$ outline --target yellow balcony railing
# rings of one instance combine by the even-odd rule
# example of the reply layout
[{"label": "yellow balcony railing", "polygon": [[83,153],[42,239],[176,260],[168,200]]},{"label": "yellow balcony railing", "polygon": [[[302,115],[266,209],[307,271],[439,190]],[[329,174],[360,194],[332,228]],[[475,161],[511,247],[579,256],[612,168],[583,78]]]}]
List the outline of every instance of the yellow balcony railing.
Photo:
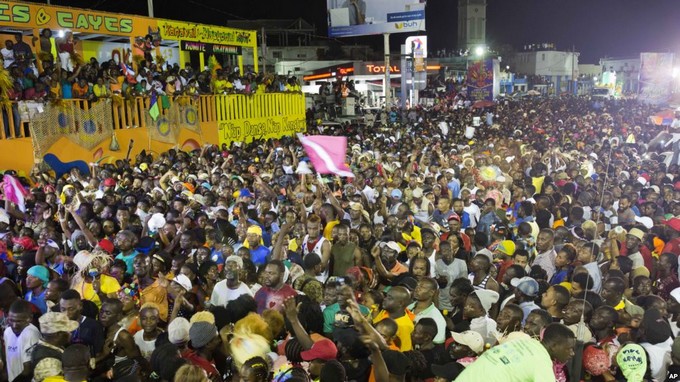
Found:
[{"label": "yellow balcony railing", "polygon": [[[282,118],[297,119],[304,118],[305,112],[304,96],[299,93],[264,93],[266,94],[246,95],[242,94],[224,95],[181,96],[173,99],[158,97],[158,103],[161,115],[165,115],[174,102],[178,102],[183,105],[189,104],[195,107],[198,115],[198,120],[204,128],[216,128],[221,122],[240,121],[256,121],[272,118]],[[72,115],[79,110],[89,111],[97,101],[81,99],[69,99],[56,102],[49,102],[39,105],[34,103],[14,102],[11,107],[2,109],[2,129],[0,129],[0,140],[29,137],[30,133],[29,125],[32,117],[44,108],[58,105],[65,115]],[[133,128],[147,128],[147,114],[150,104],[150,98],[146,97],[124,98],[113,98],[111,105],[112,123],[112,131]],[[79,128],[76,118],[70,118],[68,122],[68,127],[62,126],[64,132],[77,132]]]}]

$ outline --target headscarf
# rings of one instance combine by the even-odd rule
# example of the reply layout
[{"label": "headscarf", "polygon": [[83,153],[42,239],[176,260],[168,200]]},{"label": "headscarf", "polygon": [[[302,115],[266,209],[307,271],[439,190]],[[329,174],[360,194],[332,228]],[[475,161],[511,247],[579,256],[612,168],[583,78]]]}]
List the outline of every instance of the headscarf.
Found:
[{"label": "headscarf", "polygon": [[41,280],[43,284],[43,287],[46,287],[50,280],[49,273],[49,271],[45,266],[41,265],[35,265],[28,269],[27,274],[33,277],[37,278]]}]

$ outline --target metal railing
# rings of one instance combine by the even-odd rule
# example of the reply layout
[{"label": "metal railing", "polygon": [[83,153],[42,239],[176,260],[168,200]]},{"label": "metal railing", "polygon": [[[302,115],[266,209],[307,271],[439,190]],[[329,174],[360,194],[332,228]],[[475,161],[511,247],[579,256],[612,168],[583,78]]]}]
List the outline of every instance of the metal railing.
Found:
[{"label": "metal railing", "polygon": [[[246,95],[242,94],[222,95],[182,96],[174,98],[168,98],[158,97],[158,104],[161,115],[165,115],[174,102],[179,102],[183,105],[190,104],[196,108],[199,122],[203,124],[223,121],[300,114],[305,114],[305,105],[304,96],[300,93],[267,93],[263,94]],[[120,97],[114,98],[111,106],[113,130],[132,128],[147,128],[147,113],[150,106],[150,97],[137,97],[124,99]],[[25,109],[27,104],[19,102],[12,102],[10,107],[2,108],[2,127],[0,131],[0,139],[27,138],[30,134],[31,113]],[[63,109],[64,115],[74,115],[78,109],[88,111],[97,101],[82,99],[57,100],[54,104]],[[64,128],[71,132],[77,132],[81,127],[75,124],[75,118],[71,118],[70,126]],[[45,102],[41,107],[47,107],[51,102]],[[40,104],[36,107],[40,113]]]}]

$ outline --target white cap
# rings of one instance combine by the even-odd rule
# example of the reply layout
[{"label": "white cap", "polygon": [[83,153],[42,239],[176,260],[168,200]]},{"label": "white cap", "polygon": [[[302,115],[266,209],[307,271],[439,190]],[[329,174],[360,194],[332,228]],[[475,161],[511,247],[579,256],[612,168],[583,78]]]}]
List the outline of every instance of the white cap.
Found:
[{"label": "white cap", "polygon": [[484,340],[482,336],[477,331],[469,330],[461,333],[451,332],[452,337],[455,342],[459,344],[467,346],[473,351],[477,354],[481,354],[484,349]]},{"label": "white cap", "polygon": [[225,264],[231,262],[235,262],[241,270],[243,267],[243,260],[240,256],[236,255],[231,255],[227,257],[225,261]]},{"label": "white cap", "polygon": [[166,224],[166,221],[164,216],[160,213],[154,213],[149,220],[147,224],[148,224],[148,229],[151,231],[156,232]]},{"label": "white cap", "polygon": [[189,278],[183,274],[179,274],[174,277],[172,281],[176,282],[177,283],[183,287],[187,292],[191,291],[193,286]]},{"label": "white cap", "polygon": [[392,241],[388,241],[390,242],[382,242],[380,245],[381,248],[383,248],[387,247],[397,252],[397,253],[401,252],[401,250],[399,246],[396,242]]}]

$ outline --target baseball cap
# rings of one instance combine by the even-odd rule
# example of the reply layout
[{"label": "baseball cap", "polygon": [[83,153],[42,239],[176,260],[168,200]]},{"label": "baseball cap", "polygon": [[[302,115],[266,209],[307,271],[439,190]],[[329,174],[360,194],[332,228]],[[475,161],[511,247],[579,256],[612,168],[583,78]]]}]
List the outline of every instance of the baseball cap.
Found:
[{"label": "baseball cap", "polygon": [[680,218],[674,217],[671,218],[666,220],[664,220],[662,222],[663,224],[675,230],[680,232]]},{"label": "baseball cap", "polygon": [[477,332],[470,330],[460,333],[452,332],[452,337],[456,343],[467,346],[473,351],[478,354],[482,353],[484,349],[484,340],[481,335]]},{"label": "baseball cap", "polygon": [[461,219],[459,215],[455,213],[454,213],[448,217],[447,221],[455,220],[459,222],[461,222]]},{"label": "baseball cap", "polygon": [[399,246],[396,242],[392,241],[388,241],[390,242],[382,242],[380,245],[381,248],[383,248],[387,247],[397,252],[401,252],[401,250]]},{"label": "baseball cap", "polygon": [[651,229],[654,225],[654,224],[653,220],[649,217],[645,216],[641,216],[641,217],[636,216],[635,219],[636,222],[640,223],[646,227],[644,228]]},{"label": "baseball cap", "polygon": [[192,290],[192,284],[190,280],[187,276],[182,274],[178,274],[172,280],[181,286],[188,292]]},{"label": "baseball cap", "polygon": [[539,286],[538,282],[534,279],[530,277],[524,277],[520,278],[513,278],[511,281],[511,285],[519,290],[524,294],[530,297],[534,297],[538,295],[539,290]]},{"label": "baseball cap", "polygon": [[116,181],[112,178],[106,178],[103,183],[104,186],[107,187],[115,187],[116,183]]},{"label": "baseball cap", "polygon": [[319,359],[326,361],[332,360],[337,358],[338,351],[336,345],[330,340],[324,338],[314,343],[310,349],[300,353],[301,357],[304,361],[311,361]]},{"label": "baseball cap", "polygon": [[70,333],[74,331],[79,327],[79,323],[73,320],[69,320],[65,313],[57,312],[47,312],[39,318],[40,329],[41,333],[46,334],[51,334],[61,332],[65,332]]},{"label": "baseball cap", "polygon": [[496,250],[509,256],[513,256],[515,252],[516,247],[515,243],[511,240],[502,240],[498,245],[496,249]]},{"label": "baseball cap", "polygon": [[402,191],[398,189],[393,189],[391,192],[391,196],[392,198],[401,199],[402,197]]}]

